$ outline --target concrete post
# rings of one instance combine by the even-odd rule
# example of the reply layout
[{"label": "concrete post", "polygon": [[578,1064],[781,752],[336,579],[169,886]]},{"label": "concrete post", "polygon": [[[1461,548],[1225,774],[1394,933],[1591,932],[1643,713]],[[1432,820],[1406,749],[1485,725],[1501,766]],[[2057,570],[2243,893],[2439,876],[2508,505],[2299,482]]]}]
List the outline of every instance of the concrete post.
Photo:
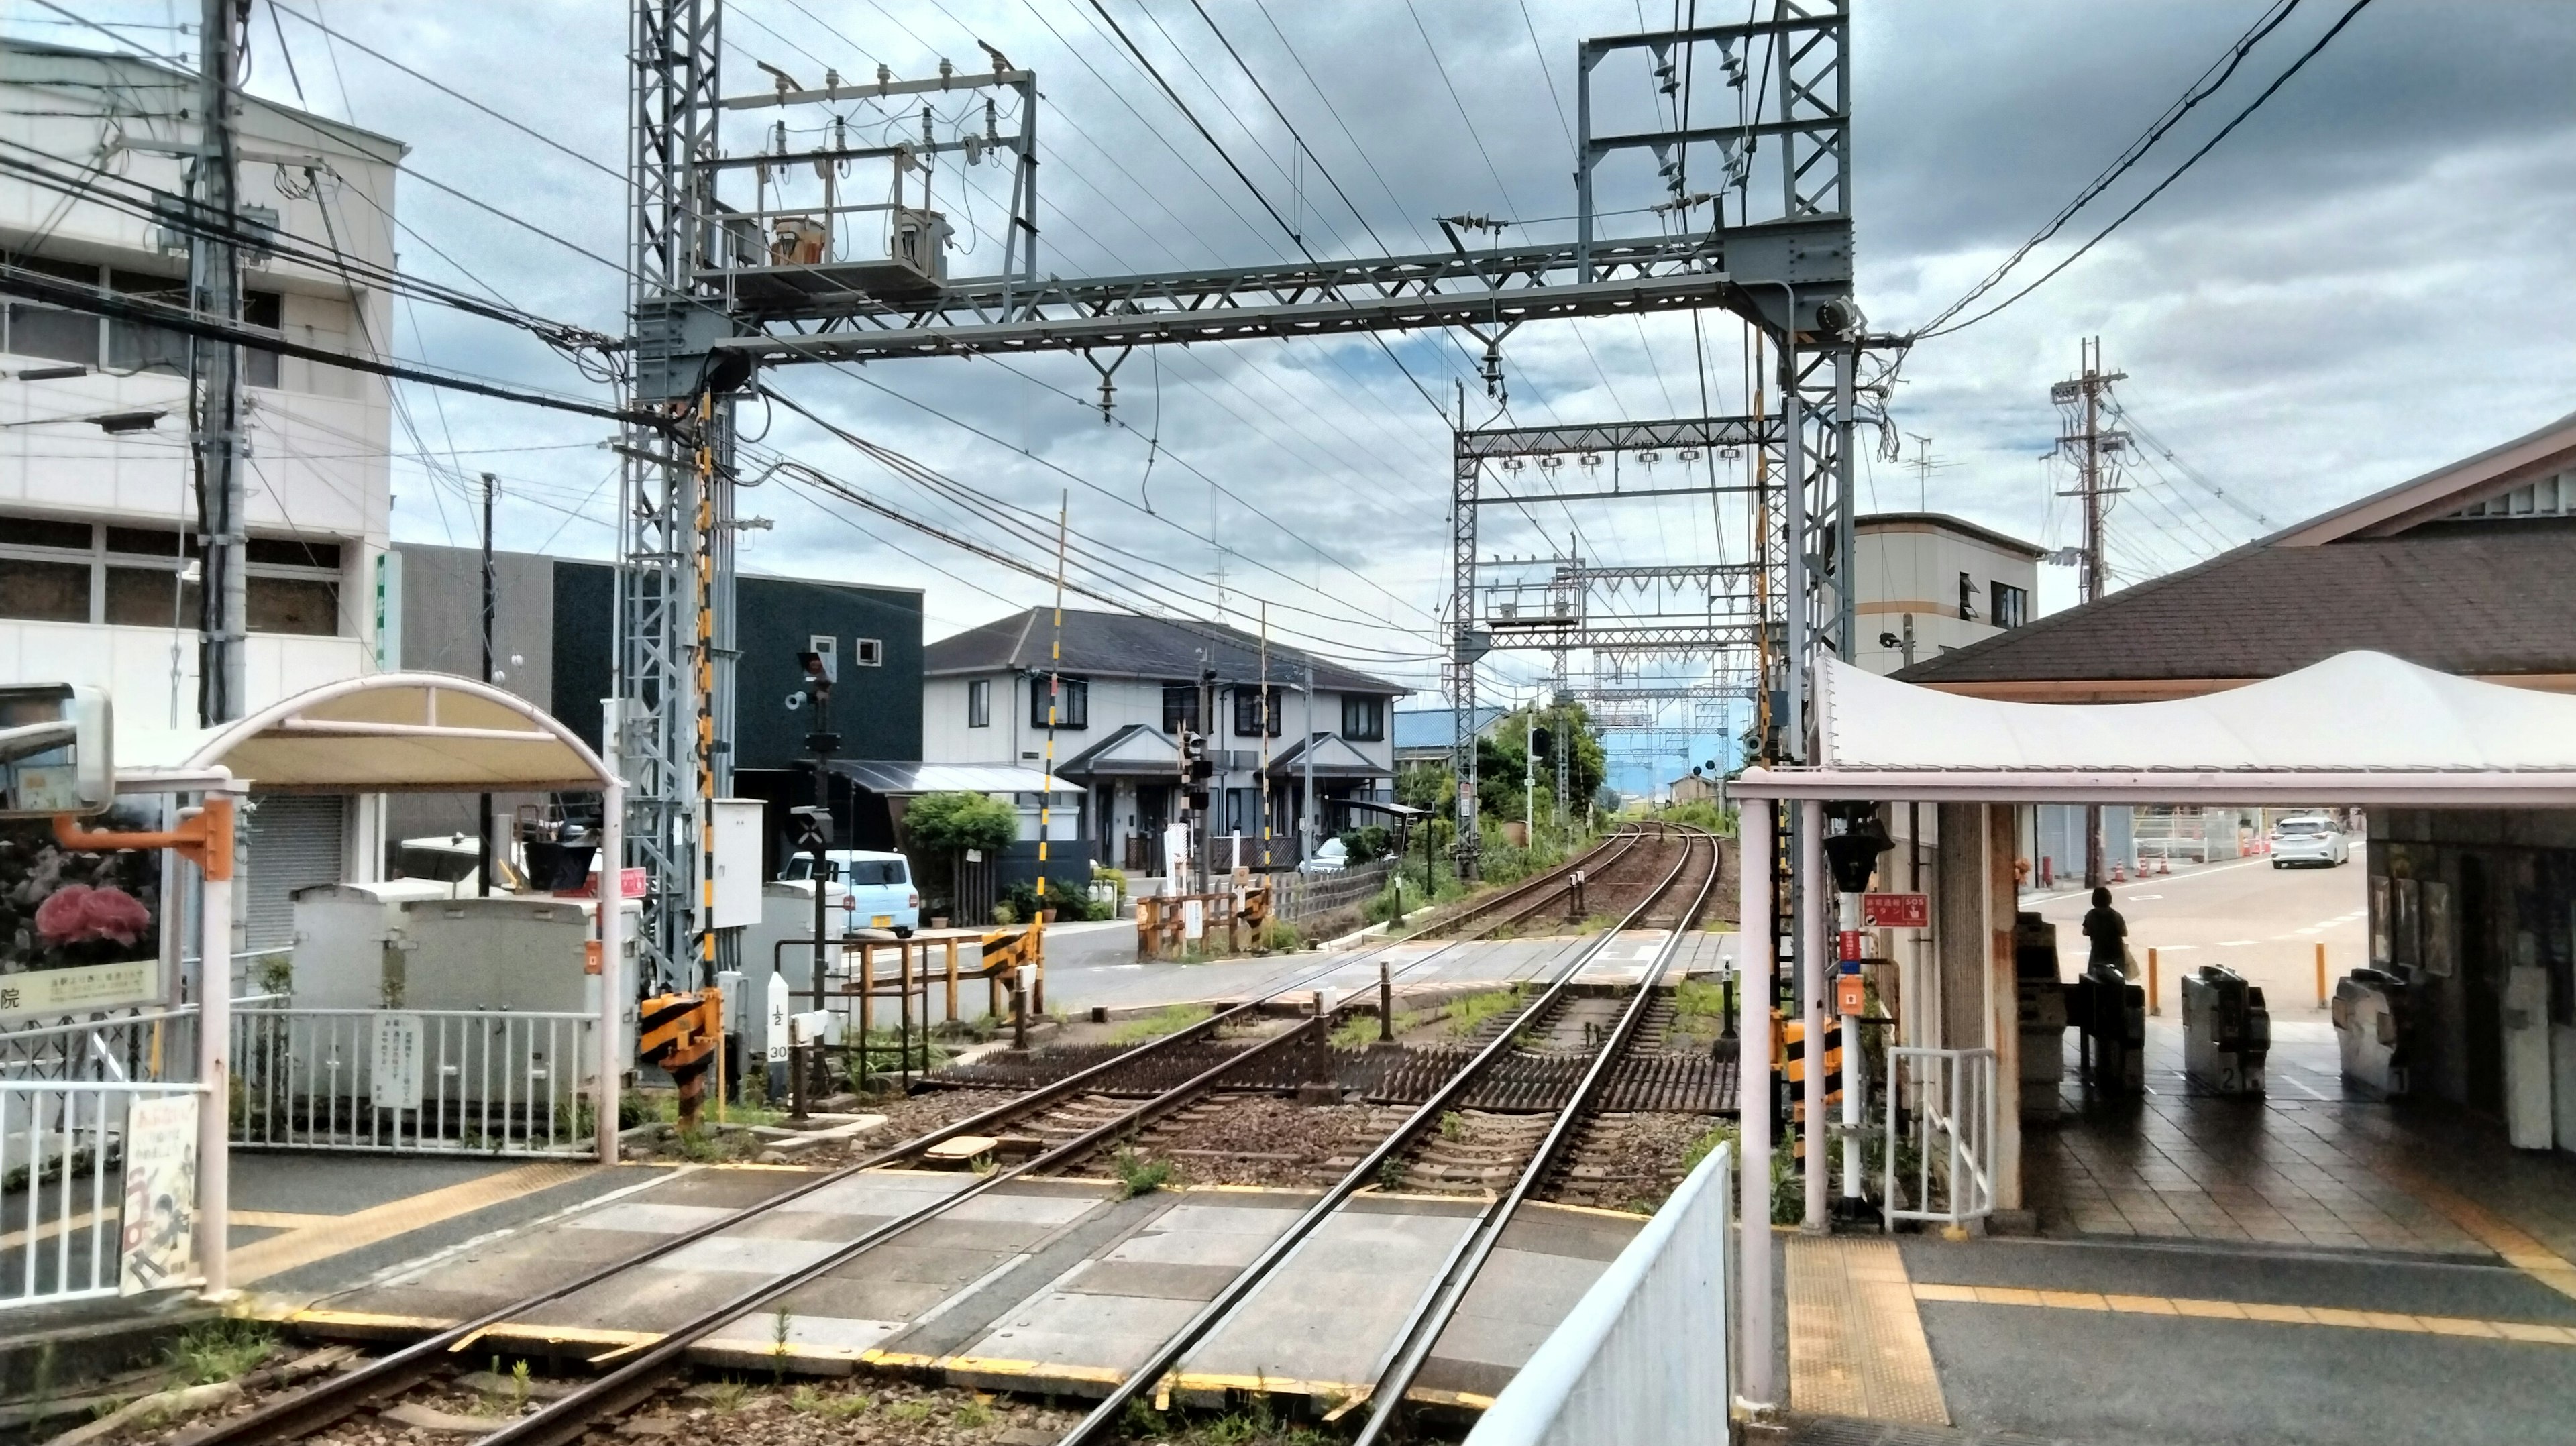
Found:
[{"label": "concrete post", "polygon": [[1780,1399],[1775,1373],[1771,1236],[1772,1076],[1772,1004],[1775,974],[1772,885],[1772,808],[1768,800],[1754,800],[1740,812],[1738,976],[1740,1198],[1737,1320],[1740,1336],[1737,1372],[1743,1400],[1753,1407],[1769,1406]]},{"label": "concrete post", "polygon": [[1820,1233],[1828,1228],[1829,1161],[1827,1098],[1827,1036],[1832,960],[1827,944],[1825,909],[1831,891],[1822,856],[1823,817],[1821,801],[1799,802],[1799,853],[1794,881],[1797,905],[1797,976],[1803,1028],[1803,1132],[1804,1230]]}]

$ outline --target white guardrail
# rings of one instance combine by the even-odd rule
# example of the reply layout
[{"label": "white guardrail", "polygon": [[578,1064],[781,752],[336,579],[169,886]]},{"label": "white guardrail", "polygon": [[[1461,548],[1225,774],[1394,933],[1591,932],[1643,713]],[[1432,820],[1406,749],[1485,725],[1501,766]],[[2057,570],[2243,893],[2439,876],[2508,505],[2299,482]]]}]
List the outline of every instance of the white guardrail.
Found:
[{"label": "white guardrail", "polygon": [[1991,1214],[1995,1206],[1993,1182],[1997,1130],[1996,1057],[1991,1049],[1952,1050],[1898,1045],[1887,1051],[1892,1076],[1887,1091],[1886,1139],[1893,1143],[1885,1158],[1882,1217],[1889,1229],[1898,1219],[1953,1224]]},{"label": "white guardrail", "polygon": [[582,1013],[445,1010],[298,1009],[270,1001],[237,1000],[233,1017],[235,1087],[230,1138],[238,1146],[338,1151],[588,1156],[595,1149],[589,1084],[597,1065],[597,1019]]},{"label": "white guardrail", "polygon": [[1702,1160],[1511,1380],[1467,1437],[1468,1446],[1699,1446],[1728,1439],[1733,1372],[1728,1316],[1732,1146],[1723,1146]]},{"label": "white guardrail", "polygon": [[[196,1223],[192,1172],[183,1165],[158,1189],[150,1175],[128,1176],[129,1113],[138,1101],[194,1095],[193,1084],[106,1080],[44,1080],[0,1079],[0,1211],[8,1228],[0,1234],[0,1309],[119,1295],[128,1247],[150,1254],[177,1242],[182,1260]],[[145,1272],[138,1289],[186,1283]],[[193,1145],[193,1124],[184,1136]]]}]

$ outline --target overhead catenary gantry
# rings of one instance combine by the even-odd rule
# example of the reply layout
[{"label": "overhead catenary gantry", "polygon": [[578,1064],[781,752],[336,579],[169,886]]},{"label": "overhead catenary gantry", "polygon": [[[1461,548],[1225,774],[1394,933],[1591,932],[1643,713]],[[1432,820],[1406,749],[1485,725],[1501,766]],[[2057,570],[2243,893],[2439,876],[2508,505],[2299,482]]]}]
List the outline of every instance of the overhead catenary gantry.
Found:
[{"label": "overhead catenary gantry", "polygon": [[[1776,336],[1786,391],[1778,421],[1721,419],[1781,462],[1773,474],[1827,482],[1850,411],[1831,402],[1850,393],[1847,344],[1852,330],[1845,11],[1839,0],[1786,0],[1763,22],[1594,38],[1582,43],[1578,213],[1571,239],[1475,248],[1448,227],[1454,250],[1077,279],[1039,278],[1038,77],[986,46],[989,68],[941,64],[936,78],[793,77],[768,65],[769,88],[730,96],[720,87],[721,0],[634,0],[632,146],[632,400],[682,421],[694,446],[629,437],[615,740],[632,778],[634,861],[648,873],[648,980],[693,983],[718,955],[700,899],[712,798],[724,782],[731,661],[732,397],[765,365],[1044,351],[1082,352],[1101,373],[1104,409],[1117,363],[1137,346],[1461,328],[1484,344],[1492,380],[1502,339],[1518,326],[1547,320],[1720,309]],[[1642,50],[1661,67],[1646,82],[1664,86],[1704,50],[1717,76],[1761,75],[1732,123],[1605,133],[1593,127],[1595,73],[1607,58]],[[1695,146],[1719,149],[1737,200],[1675,205],[1668,234],[1603,237],[1594,199],[1607,160],[1639,152],[1670,160]],[[983,275],[949,275],[950,224],[939,202],[960,192],[959,166],[1008,165],[1012,186],[996,265]],[[1597,638],[1601,645],[1663,651],[1717,636],[1704,622],[1675,619]],[[1446,668],[1463,717],[1473,701],[1474,629],[1458,629]],[[1460,858],[1472,871],[1476,843],[1472,789],[1461,791]],[[1766,160],[1783,165],[1779,201],[1748,182]],[[1804,551],[1781,544],[1759,560],[1778,578]],[[727,118],[762,126],[754,145],[721,135]],[[1472,576],[1473,502],[1457,560]],[[1795,578],[1755,596],[1804,591]]]}]

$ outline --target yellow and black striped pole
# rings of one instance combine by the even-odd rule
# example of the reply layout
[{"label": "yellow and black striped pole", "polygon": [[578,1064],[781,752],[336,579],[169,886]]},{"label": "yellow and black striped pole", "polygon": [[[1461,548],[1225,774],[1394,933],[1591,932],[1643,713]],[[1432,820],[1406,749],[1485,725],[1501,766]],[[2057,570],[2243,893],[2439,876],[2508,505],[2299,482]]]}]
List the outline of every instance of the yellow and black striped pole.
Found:
[{"label": "yellow and black striped pole", "polygon": [[697,764],[700,822],[698,943],[701,968],[700,988],[713,986],[716,972],[716,939],[713,924],[715,831],[714,827],[715,763],[714,613],[713,394],[702,390],[698,411],[699,428],[695,456],[696,494],[694,552],[697,610],[696,655],[693,673],[697,707]]}]

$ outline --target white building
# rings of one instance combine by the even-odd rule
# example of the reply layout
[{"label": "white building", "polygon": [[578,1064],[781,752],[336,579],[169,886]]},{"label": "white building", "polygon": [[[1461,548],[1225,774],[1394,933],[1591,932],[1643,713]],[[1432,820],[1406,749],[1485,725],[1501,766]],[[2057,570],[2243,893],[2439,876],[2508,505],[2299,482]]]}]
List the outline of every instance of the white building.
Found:
[{"label": "white building", "polygon": [[1949,515],[1917,512],[1868,515],[1855,519],[1855,610],[1859,633],[1856,663],[1883,675],[1994,635],[2030,621],[2042,548]]},{"label": "white building", "polygon": [[[197,502],[189,446],[189,339],[150,327],[14,301],[0,315],[0,677],[96,684],[112,689],[120,731],[197,724]],[[248,707],[376,668],[376,592],[390,514],[390,402],[381,379],[321,364],[246,351]],[[150,215],[151,192],[183,193],[182,152],[195,146],[194,77],[147,60],[0,39],[0,151],[71,179],[92,166],[117,179],[100,193],[140,199],[136,208],[71,195],[18,172],[0,174],[0,249],[12,265],[112,289],[185,301],[187,247]],[[240,118],[241,198],[248,214],[304,246],[390,269],[398,141],[246,97]],[[246,933],[253,945],[283,939],[291,887],[376,873],[373,801],[254,795]],[[270,255],[245,268],[246,320],[308,345],[364,353],[390,336],[389,298],[334,271]]]},{"label": "white building", "polygon": [[[1280,644],[1267,649],[1271,699],[1264,738],[1260,639],[1219,625],[1065,609],[1054,753],[1059,776],[1089,790],[1078,837],[1091,842],[1100,861],[1153,875],[1162,871],[1161,833],[1176,814],[1181,733],[1207,733],[1215,832],[1260,836],[1266,798],[1274,863],[1297,858],[1298,824],[1312,795],[1316,828],[1329,832],[1349,825],[1347,799],[1386,800],[1396,772],[1388,712],[1403,688]],[[927,645],[924,655],[922,758],[928,764],[1044,764],[1051,651],[1056,641],[1049,609],[1035,608]],[[1215,728],[1200,719],[1203,670],[1213,672]]]}]

